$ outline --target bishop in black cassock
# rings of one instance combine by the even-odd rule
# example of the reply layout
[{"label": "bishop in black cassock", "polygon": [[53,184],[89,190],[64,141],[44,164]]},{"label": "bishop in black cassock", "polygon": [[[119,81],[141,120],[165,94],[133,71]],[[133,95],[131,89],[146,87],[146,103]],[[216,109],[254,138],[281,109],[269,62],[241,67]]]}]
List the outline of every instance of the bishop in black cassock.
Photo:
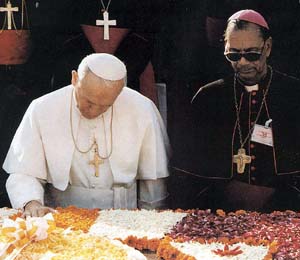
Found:
[{"label": "bishop in black cassock", "polygon": [[199,176],[205,184],[198,195],[203,198],[205,207],[233,210],[241,209],[267,211],[278,209],[300,209],[300,203],[300,108],[299,104],[300,96],[300,80],[288,76],[273,69],[267,65],[267,59],[271,52],[272,41],[267,23],[261,15],[252,10],[244,10],[235,14],[229,19],[225,35],[225,56],[230,61],[235,73],[225,78],[211,83],[199,89],[192,102],[194,126],[193,131],[193,142],[190,155],[191,159],[181,163],[182,167],[188,173]]}]

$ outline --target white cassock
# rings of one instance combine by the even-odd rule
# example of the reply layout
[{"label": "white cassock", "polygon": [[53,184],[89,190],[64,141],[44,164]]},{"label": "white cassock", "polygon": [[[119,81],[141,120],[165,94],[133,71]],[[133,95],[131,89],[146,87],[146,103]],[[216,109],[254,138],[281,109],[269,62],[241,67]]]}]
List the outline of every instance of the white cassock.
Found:
[{"label": "white cassock", "polygon": [[[135,91],[125,87],[117,98],[113,105],[113,118],[112,129],[110,128],[111,108],[97,118],[90,120],[86,119],[80,115],[73,92],[74,87],[70,85],[34,100],[26,112],[13,140],[2,168],[10,174],[6,185],[10,200],[14,208],[22,208],[28,201],[37,200],[52,207],[72,205],[89,208],[132,208],[141,207],[150,208],[159,207],[168,195],[166,190],[165,179],[168,175],[168,157],[169,143],[165,128],[159,113],[152,101]],[[82,150],[87,150],[91,145],[95,137],[99,147],[99,153],[101,157],[105,157],[109,154],[111,147],[111,140],[110,136],[112,132],[112,155],[99,166],[99,177],[95,177],[95,167],[89,164],[94,155],[94,149],[84,154],[76,150],[72,137],[70,118],[71,98],[73,98],[72,115],[74,137],[77,145]]]}]

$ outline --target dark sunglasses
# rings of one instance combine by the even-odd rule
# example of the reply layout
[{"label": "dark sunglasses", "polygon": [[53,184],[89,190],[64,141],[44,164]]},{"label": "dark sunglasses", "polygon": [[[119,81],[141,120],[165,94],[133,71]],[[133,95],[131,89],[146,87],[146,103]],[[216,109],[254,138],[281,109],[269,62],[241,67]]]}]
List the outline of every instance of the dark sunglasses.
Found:
[{"label": "dark sunglasses", "polygon": [[225,55],[225,56],[228,61],[235,62],[239,61],[243,56],[246,60],[247,60],[251,62],[258,61],[261,57],[262,53],[260,52],[243,52],[245,53],[237,52],[228,52],[223,54]]}]

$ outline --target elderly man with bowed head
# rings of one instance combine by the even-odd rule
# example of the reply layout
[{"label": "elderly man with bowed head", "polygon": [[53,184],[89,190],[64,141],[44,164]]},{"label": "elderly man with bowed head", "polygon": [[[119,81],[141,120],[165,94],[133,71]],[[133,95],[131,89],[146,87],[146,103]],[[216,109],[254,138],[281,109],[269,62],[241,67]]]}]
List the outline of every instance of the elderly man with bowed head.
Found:
[{"label": "elderly man with bowed head", "polygon": [[104,209],[111,208],[158,208],[165,207],[168,195],[166,188],[166,180],[168,176],[168,161],[169,143],[165,128],[157,108],[150,100],[137,92],[126,87],[126,67],[119,59],[112,55],[104,53],[90,54],[82,60],[77,71],[72,71],[72,84],[36,99],[30,104],[14,137],[3,166],[4,170],[10,174],[6,184],[10,200],[14,208],[23,208],[25,216],[41,216],[59,206],[75,205],[79,207]]}]

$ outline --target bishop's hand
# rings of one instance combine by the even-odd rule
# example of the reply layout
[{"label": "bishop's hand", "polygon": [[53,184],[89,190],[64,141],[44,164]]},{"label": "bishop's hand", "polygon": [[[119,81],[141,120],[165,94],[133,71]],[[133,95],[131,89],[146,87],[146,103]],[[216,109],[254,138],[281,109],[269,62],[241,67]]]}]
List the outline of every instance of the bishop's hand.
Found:
[{"label": "bishop's hand", "polygon": [[53,213],[56,211],[52,208],[48,207],[42,205],[39,201],[33,200],[32,200],[25,205],[23,214],[21,216],[25,218],[29,216],[34,217],[41,217],[47,214],[48,213]]}]

